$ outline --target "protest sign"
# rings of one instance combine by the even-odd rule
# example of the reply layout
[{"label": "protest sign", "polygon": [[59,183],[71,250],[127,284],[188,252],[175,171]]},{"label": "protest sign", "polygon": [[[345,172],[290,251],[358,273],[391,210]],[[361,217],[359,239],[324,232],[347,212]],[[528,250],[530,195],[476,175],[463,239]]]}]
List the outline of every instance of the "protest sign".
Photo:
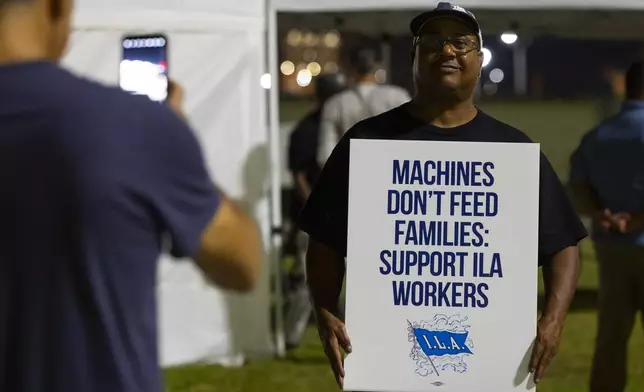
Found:
[{"label": "protest sign", "polygon": [[536,333],[538,244],[539,174],[539,145],[527,143],[472,143],[407,141],[351,140],[346,298],[346,324],[354,351],[346,357],[344,387],[346,391],[443,392],[514,392],[534,389],[533,379],[528,374],[530,350]]}]

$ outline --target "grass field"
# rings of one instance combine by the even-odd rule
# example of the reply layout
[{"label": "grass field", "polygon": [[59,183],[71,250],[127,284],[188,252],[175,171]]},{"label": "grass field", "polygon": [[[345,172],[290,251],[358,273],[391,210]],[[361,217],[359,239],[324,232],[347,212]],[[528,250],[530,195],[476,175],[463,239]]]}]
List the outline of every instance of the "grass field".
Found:
[{"label": "grass field", "polygon": [[[252,362],[239,369],[226,369],[216,366],[192,366],[166,370],[167,392],[328,392],[337,390],[314,331],[310,329],[301,347],[284,360],[260,360]],[[580,392],[588,390],[587,386],[596,330],[596,312],[594,307],[597,285],[597,266],[590,244],[586,241],[582,247],[582,275],[579,291],[566,325],[559,354],[552,364],[546,377],[537,389],[541,392]],[[592,103],[568,103],[554,102],[549,103],[487,104],[482,106],[487,112],[525,131],[536,141],[542,143],[542,148],[562,178],[566,175],[568,157],[582,133],[589,129],[597,119],[596,108]],[[630,344],[629,372],[630,376],[629,392],[644,392],[644,337],[642,323],[638,322]],[[282,118],[291,119],[303,110],[299,108],[283,108]]]}]

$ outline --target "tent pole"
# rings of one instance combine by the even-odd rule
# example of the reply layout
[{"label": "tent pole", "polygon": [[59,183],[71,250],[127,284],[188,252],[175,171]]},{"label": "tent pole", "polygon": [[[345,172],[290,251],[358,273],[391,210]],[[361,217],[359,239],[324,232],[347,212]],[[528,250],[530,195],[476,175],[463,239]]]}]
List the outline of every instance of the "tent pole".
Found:
[{"label": "tent pole", "polygon": [[529,38],[522,38],[513,46],[513,58],[514,90],[515,97],[525,97],[528,93],[528,76],[527,53],[529,47],[531,43]]},{"label": "tent pole", "polygon": [[271,227],[270,236],[271,240],[270,253],[270,261],[273,279],[273,300],[275,327],[275,338],[276,352],[279,357],[285,357],[285,341],[283,307],[281,258],[282,250],[282,209],[281,190],[282,186],[281,175],[281,162],[279,106],[279,69],[278,65],[279,55],[277,13],[272,0],[265,0],[267,23],[266,30],[267,52],[267,69],[271,76],[271,87],[268,91],[268,116],[270,163],[271,177]]}]

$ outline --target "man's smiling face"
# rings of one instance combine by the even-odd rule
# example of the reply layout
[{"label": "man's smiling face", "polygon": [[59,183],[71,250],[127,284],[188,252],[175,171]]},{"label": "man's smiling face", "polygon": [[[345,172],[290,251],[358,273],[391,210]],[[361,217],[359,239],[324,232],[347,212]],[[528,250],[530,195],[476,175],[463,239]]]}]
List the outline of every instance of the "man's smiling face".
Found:
[{"label": "man's smiling face", "polygon": [[415,41],[414,54],[414,75],[417,85],[436,89],[461,90],[473,89],[477,82],[481,71],[483,57],[481,52],[477,34],[474,29],[458,19],[445,17],[428,21],[421,29]]}]

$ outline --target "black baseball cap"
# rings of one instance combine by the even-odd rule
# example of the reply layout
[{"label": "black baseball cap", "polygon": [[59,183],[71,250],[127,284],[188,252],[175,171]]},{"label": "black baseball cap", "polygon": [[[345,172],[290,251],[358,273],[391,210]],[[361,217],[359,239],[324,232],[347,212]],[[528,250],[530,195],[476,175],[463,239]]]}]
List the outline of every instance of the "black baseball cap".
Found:
[{"label": "black baseball cap", "polygon": [[473,13],[460,6],[447,2],[439,2],[435,9],[420,14],[413,18],[410,24],[410,29],[415,38],[425,24],[430,21],[441,18],[453,18],[461,21],[473,29],[477,36],[481,47],[483,44],[481,28]]}]

